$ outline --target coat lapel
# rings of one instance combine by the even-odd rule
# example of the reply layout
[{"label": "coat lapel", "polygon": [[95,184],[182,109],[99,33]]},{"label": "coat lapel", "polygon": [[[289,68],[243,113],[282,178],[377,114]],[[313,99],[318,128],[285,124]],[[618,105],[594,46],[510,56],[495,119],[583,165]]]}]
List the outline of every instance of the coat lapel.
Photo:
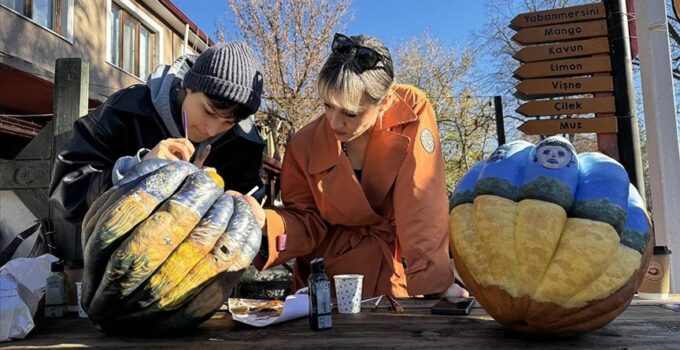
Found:
[{"label": "coat lapel", "polygon": [[311,153],[308,169],[311,175],[318,174],[322,176],[318,184],[318,190],[342,215],[353,222],[364,224],[376,222],[380,219],[370,205],[359,182],[356,178],[348,159],[342,153],[340,143],[336,140],[326,119],[322,117],[314,133],[314,149]]},{"label": "coat lapel", "polygon": [[318,188],[334,207],[353,222],[368,224],[380,222],[383,218],[377,214],[382,206],[395,181],[401,166],[407,155],[412,140],[399,132],[401,125],[417,120],[418,116],[409,105],[394,91],[389,95],[383,116],[378,119],[368,146],[362,171],[362,182],[358,182],[349,161],[342,153],[340,143],[336,140],[326,119],[321,117],[314,132],[313,148],[307,170],[312,174],[323,174]]},{"label": "coat lapel", "polygon": [[383,116],[374,129],[366,154],[362,176],[362,182],[367,199],[373,208],[380,208],[395,182],[400,168],[408,153],[409,147],[412,140],[408,137],[394,130],[401,125],[417,120],[417,115],[394,91],[390,96]]}]

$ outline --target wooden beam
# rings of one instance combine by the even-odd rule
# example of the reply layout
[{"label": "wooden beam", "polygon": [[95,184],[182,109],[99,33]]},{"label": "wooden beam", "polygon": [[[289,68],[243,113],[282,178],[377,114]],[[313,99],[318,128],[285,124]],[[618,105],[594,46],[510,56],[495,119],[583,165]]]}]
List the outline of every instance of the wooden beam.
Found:
[{"label": "wooden beam", "polygon": [[[52,122],[53,130],[53,138],[52,159],[56,159],[56,154],[72,135],[72,125],[78,118],[87,114],[89,86],[89,64],[79,58],[58,58],[55,64],[54,109],[54,118]],[[65,221],[54,208],[50,205],[49,211],[55,231],[55,243],[59,257],[67,261],[82,260],[82,247],[80,237],[80,228]]]},{"label": "wooden beam", "polygon": [[16,189],[39,188],[46,188],[49,186],[50,174],[50,160],[22,160],[18,161],[12,161],[0,164],[0,189]]},{"label": "wooden beam", "polygon": [[48,194],[47,188],[30,188],[26,189],[18,189],[12,190],[22,202],[36,218],[44,218],[49,215]]}]

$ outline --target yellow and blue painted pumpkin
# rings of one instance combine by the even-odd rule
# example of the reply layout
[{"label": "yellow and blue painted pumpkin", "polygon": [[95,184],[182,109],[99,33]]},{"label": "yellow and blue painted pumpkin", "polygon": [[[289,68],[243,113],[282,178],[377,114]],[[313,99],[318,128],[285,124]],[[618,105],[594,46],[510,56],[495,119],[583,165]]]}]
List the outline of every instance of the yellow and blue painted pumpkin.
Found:
[{"label": "yellow and blue painted pumpkin", "polygon": [[573,146],[563,137],[550,137],[535,145],[520,140],[500,146],[487,160],[480,161],[461,179],[450,200],[451,249],[462,280],[486,310],[495,320],[520,332],[535,333],[572,333],[588,331],[604,326],[625,310],[641,283],[651,254],[651,225],[639,193],[630,183],[626,171],[616,161],[599,153],[576,153]]},{"label": "yellow and blue painted pumpkin", "polygon": [[216,312],[225,301],[241,274],[251,262],[260,246],[262,233],[246,200],[223,193],[223,179],[212,169],[199,169],[189,163],[152,160],[141,163],[115,187],[108,191],[96,200],[84,218],[82,234],[85,262],[81,303],[91,319],[106,333],[133,333],[148,334],[188,330],[200,324]]}]

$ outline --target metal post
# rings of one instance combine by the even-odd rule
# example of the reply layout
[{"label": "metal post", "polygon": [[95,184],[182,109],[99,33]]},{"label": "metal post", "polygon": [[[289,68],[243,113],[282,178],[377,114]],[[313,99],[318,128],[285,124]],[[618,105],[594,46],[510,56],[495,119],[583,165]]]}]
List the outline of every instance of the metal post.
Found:
[{"label": "metal post", "polygon": [[607,19],[612,66],[616,112],[618,128],[618,134],[617,141],[620,161],[628,173],[631,183],[638,189],[644,200],[645,195],[638,127],[632,76],[632,60],[630,47],[626,4],[626,0],[603,0],[607,11]]},{"label": "metal post", "polygon": [[506,143],[505,136],[504,122],[503,109],[502,100],[501,96],[495,96],[494,99],[495,110],[496,122],[496,128],[497,134],[498,146],[502,145]]}]

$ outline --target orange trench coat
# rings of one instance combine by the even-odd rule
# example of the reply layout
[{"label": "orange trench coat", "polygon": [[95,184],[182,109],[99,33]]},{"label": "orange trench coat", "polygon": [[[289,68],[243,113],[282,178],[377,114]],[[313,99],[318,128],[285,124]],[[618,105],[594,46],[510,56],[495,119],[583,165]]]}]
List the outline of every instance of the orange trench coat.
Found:
[{"label": "orange trench coat", "polygon": [[[395,85],[389,95],[384,115],[377,121],[368,144],[360,182],[356,177],[348,158],[344,154],[327,120],[323,115],[299,131],[288,145],[282,165],[281,193],[285,208],[266,209],[269,257],[263,268],[268,268],[295,258],[294,288],[306,286],[310,260],[323,255],[327,274],[331,276],[344,273],[363,274],[363,296],[386,294],[398,297],[444,292],[453,282],[454,276],[449,263],[449,237],[448,208],[443,159],[432,106],[423,92],[411,86]],[[276,237],[286,233],[286,250],[277,252]]]}]

